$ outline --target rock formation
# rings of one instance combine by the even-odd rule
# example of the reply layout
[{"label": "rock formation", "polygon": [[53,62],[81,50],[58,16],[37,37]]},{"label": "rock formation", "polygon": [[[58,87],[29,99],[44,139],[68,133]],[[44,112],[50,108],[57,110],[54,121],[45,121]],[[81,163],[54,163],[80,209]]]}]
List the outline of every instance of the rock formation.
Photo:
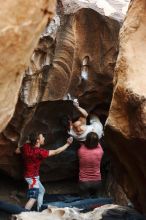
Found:
[{"label": "rock formation", "polygon": [[120,48],[115,71],[114,82],[115,83],[113,96],[108,119],[106,125],[105,135],[108,141],[113,163],[114,163],[114,170],[117,180],[121,185],[128,196],[137,209],[146,214],[146,192],[145,188],[146,174],[145,170],[146,164],[145,154],[146,140],[146,99],[145,85],[146,71],[146,64],[145,60],[146,50],[145,46],[146,34],[146,30],[145,26],[146,22],[146,14],[145,16],[146,5],[144,0],[139,1],[135,0],[132,3],[120,32]]},{"label": "rock formation", "polygon": [[4,129],[10,120],[13,115],[18,98],[18,96],[22,81],[23,77],[23,72],[28,65],[30,57],[37,43],[41,33],[43,30],[47,22],[53,15],[55,11],[55,0],[47,0],[49,1],[41,0],[37,1],[33,0],[26,2],[22,0],[16,1],[1,1],[0,26],[0,52],[1,56],[0,65],[1,66],[0,73],[0,107],[1,105],[0,114],[0,132]]},{"label": "rock formation", "polygon": [[68,0],[62,0],[62,4],[64,9],[64,12],[67,14],[74,13],[80,9],[83,8],[90,8],[96,11],[102,15],[105,16],[112,18],[118,21],[122,22],[125,17],[125,15],[127,11],[130,0],[120,0],[122,1],[114,0],[77,0],[72,0],[71,2]]},{"label": "rock formation", "polygon": [[[6,65],[4,58],[9,56],[4,49],[1,66],[7,67],[7,76],[8,82],[2,93],[3,106],[0,111],[5,118],[1,117],[2,129],[10,119],[13,113],[16,101],[17,104],[14,116],[7,127],[0,135],[0,169],[15,178],[20,178],[22,171],[20,158],[16,158],[13,153],[17,145],[23,144],[30,130],[35,130],[46,133],[47,137],[47,143],[49,148],[54,148],[64,143],[66,138],[65,131],[60,124],[60,118],[65,114],[72,113],[72,105],[71,101],[60,101],[67,99],[69,93],[71,97],[78,97],[80,103],[89,112],[97,114],[104,124],[109,112],[109,116],[106,125],[105,136],[108,142],[109,152],[111,156],[113,164],[113,171],[117,182],[121,185],[131,201],[139,211],[146,213],[145,172],[145,140],[146,132],[145,127],[146,123],[145,114],[145,52],[145,41],[146,35],[145,26],[146,20],[144,0],[133,0],[130,7],[120,33],[120,51],[118,56],[119,44],[118,46],[118,37],[120,25],[123,18],[123,12],[120,18],[120,13],[124,11],[128,2],[125,0],[126,6],[121,1],[118,5],[115,0],[109,15],[103,4],[100,8],[96,1],[69,1],[65,0],[58,6],[58,13],[48,25],[40,37],[38,44],[35,48],[29,64],[24,73],[20,75],[28,63],[28,60],[40,33],[47,20],[47,15],[41,12],[37,3],[37,14],[33,10],[34,20],[37,18],[36,23],[33,23],[33,29],[26,31],[17,43],[17,48],[15,38],[12,45],[6,44],[11,50],[9,55],[18,48],[24,53],[17,55],[18,61],[16,61],[15,56],[11,56],[12,66]],[[70,149],[62,155],[55,158],[46,160],[41,169],[41,176],[43,180],[50,181],[77,177],[77,165],[75,149]],[[9,73],[15,73],[11,79],[16,82],[14,95],[14,84],[12,83],[10,88],[10,80]],[[24,13],[28,19],[24,24],[28,24],[30,10],[27,10],[28,14]],[[98,1],[99,4],[108,3],[112,3],[112,0],[106,1]],[[37,33],[35,39],[30,37],[35,29]],[[29,48],[27,56],[23,47]],[[19,34],[19,29],[15,28],[15,35]],[[1,36],[0,38],[1,45],[4,45]],[[4,93],[6,86],[9,93]],[[114,94],[113,91],[113,75],[114,77]],[[20,95],[17,103],[17,98],[20,89]],[[6,28],[2,34],[10,30]],[[2,74],[1,83],[5,78]],[[26,44],[21,44],[26,38]],[[3,102],[5,94],[8,97]],[[114,73],[115,63],[116,64],[115,75]],[[60,173],[56,172],[60,167]],[[111,103],[110,113],[108,110]],[[38,25],[41,19],[42,24]],[[42,0],[39,5],[43,4]]]},{"label": "rock formation", "polygon": [[[50,100],[52,101],[62,99],[68,93],[79,98],[81,102],[85,102],[84,104],[87,108],[94,109],[95,105],[102,104],[103,106],[103,99],[106,106],[110,103],[112,92],[112,86],[113,72],[118,51],[118,41],[119,23],[111,19],[106,18],[94,11],[90,9],[81,9],[73,15],[67,15],[61,16],[61,26],[59,27],[59,22],[54,19],[54,23],[58,30],[56,38],[50,36],[50,34],[45,34],[44,38],[40,40],[38,47],[36,48],[33,56],[31,65],[25,75],[21,92],[21,100],[29,106],[33,106],[40,101],[46,101]],[[82,62],[85,56],[89,56],[88,81],[81,78]],[[96,97],[93,104],[87,104],[92,96]],[[101,114],[101,109],[98,107],[99,114]],[[108,111],[102,113],[107,115]],[[95,24],[91,20],[96,20]],[[47,59],[49,63],[45,63]],[[99,64],[99,59],[102,60]]]},{"label": "rock formation", "polygon": [[24,212],[20,214],[12,216],[12,220],[31,220],[35,219],[42,220],[49,220],[53,219],[58,220],[68,220],[68,219],[72,220],[76,219],[77,220],[103,220],[109,220],[114,219],[118,220],[133,219],[139,220],[143,220],[146,219],[134,210],[127,207],[125,207],[114,205],[105,205],[103,206],[95,209],[91,212],[85,213],[80,213],[80,211],[78,209],[74,208],[67,208],[69,207],[63,208],[59,208],[51,206],[47,209],[41,212],[42,213],[34,212]]},{"label": "rock formation", "polygon": [[[60,113],[60,108],[52,110],[50,101],[53,101],[52,106],[59,106],[53,100],[65,99],[66,94],[70,93],[71,97],[78,97],[81,105],[85,107],[89,111],[95,112],[101,119],[105,120],[108,114],[109,105],[111,101],[113,84],[112,84],[114,68],[118,51],[118,43],[119,23],[115,20],[104,17],[92,9],[81,9],[74,14],[66,15],[61,12],[60,17],[56,16],[52,22],[41,36],[39,43],[34,52],[28,69],[26,69],[20,93],[20,97],[16,107],[15,113],[11,121],[5,130],[1,133],[0,142],[0,148],[5,149],[5,152],[0,150],[1,154],[1,158],[0,169],[12,176],[16,178],[20,177],[20,172],[22,175],[22,167],[18,165],[20,162],[13,153],[19,141],[20,146],[26,139],[27,135],[30,130],[35,130],[46,133],[50,140],[47,140],[47,145],[51,147],[56,147],[62,145],[65,141],[65,135],[62,135],[61,128],[57,128],[56,124],[51,122],[51,118],[59,117]],[[42,177],[46,180],[56,180],[75,177],[77,173],[77,167],[75,151],[71,149],[58,158],[48,159],[42,167]],[[64,115],[71,109],[67,101],[62,101],[62,109],[61,114]],[[87,79],[83,76],[83,59],[88,56]],[[54,172],[62,167],[60,173]],[[68,156],[68,160],[64,159]],[[58,129],[60,133],[58,136]]]}]

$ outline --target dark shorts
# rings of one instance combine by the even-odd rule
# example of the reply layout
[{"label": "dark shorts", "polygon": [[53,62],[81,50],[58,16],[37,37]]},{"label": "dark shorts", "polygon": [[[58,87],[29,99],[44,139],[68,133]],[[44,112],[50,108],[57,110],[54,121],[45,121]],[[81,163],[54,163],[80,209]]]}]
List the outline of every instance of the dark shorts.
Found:
[{"label": "dark shorts", "polygon": [[30,188],[32,189],[28,189],[27,192],[27,198],[30,199],[30,198],[37,199],[39,194],[39,188]]},{"label": "dark shorts", "polygon": [[101,180],[99,181],[83,181],[85,182],[81,181],[79,183],[79,193],[81,197],[97,197],[101,194],[102,188],[102,182]]}]

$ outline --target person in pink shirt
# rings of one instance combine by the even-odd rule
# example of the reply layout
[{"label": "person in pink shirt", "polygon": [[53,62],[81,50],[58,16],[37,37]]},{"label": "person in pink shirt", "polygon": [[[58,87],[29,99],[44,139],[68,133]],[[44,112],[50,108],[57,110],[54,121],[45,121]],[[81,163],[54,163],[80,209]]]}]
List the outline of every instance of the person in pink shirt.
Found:
[{"label": "person in pink shirt", "polygon": [[99,145],[99,140],[98,136],[95,132],[91,132],[87,134],[86,140],[83,144],[82,142],[81,145],[79,149],[78,148],[79,167],[79,183],[80,195],[84,197],[95,196],[97,196],[99,192],[101,189],[101,176],[100,167],[101,161],[103,154],[103,150],[100,144]]}]

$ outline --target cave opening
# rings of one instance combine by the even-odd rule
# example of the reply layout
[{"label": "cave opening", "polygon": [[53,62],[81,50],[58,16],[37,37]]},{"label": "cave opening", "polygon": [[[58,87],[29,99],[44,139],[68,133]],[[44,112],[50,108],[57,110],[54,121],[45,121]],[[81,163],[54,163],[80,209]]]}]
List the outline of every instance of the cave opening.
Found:
[{"label": "cave opening", "polygon": [[[67,132],[67,125],[63,120],[66,116],[72,118],[77,118],[80,114],[74,106],[72,100],[61,100],[59,101],[49,101],[40,103],[35,110],[25,125],[22,130],[19,139],[18,145],[21,146],[27,141],[28,134],[32,132],[42,133],[45,137],[45,143],[43,147],[48,150],[56,149],[58,146],[62,146],[66,140],[69,135]],[[74,139],[72,145],[64,152],[59,155],[47,159],[42,163],[40,171],[40,178],[46,190],[46,194],[52,195],[53,194],[65,194],[75,196],[79,196],[79,186],[78,182],[79,176],[79,163],[77,153],[80,143]],[[23,166],[22,159],[21,155],[15,155],[16,142],[14,140],[13,145],[13,151],[11,155],[10,164],[7,161],[7,165],[3,167],[3,171],[1,173],[2,178],[1,185],[1,190],[4,192],[6,201],[12,202],[19,205],[25,204],[26,200],[26,195],[27,185],[23,179]],[[108,147],[105,139],[103,135],[99,141],[104,151],[104,155],[102,159],[101,165],[102,185],[102,189],[100,192],[100,197],[112,198],[116,203],[125,204],[127,203],[126,196],[124,199],[122,190],[116,183],[111,173],[111,167],[110,158],[108,152]],[[4,144],[7,145],[12,141],[12,136],[15,136],[14,127],[15,115],[12,121],[3,134],[4,138]],[[106,116],[102,113],[99,117],[103,125],[103,127],[106,120]],[[103,104],[97,106],[99,110],[103,109],[107,111],[109,107]],[[119,192],[120,200],[118,202],[119,196],[113,196]],[[87,117],[87,125],[91,122]],[[96,107],[90,112],[95,113]],[[3,188],[5,185],[7,189],[5,194],[5,187]]]}]

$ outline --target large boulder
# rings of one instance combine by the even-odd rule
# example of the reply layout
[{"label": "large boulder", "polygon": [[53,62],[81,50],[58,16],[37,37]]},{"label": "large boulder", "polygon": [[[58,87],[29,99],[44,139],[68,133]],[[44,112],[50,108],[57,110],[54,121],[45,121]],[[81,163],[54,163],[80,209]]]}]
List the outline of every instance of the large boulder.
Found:
[{"label": "large boulder", "polygon": [[146,47],[145,43],[146,37],[146,16],[145,12],[146,8],[145,0],[137,1],[139,0],[134,0],[129,8],[127,16],[120,32],[120,48],[116,67],[114,80],[115,86],[108,119],[106,125],[105,133],[108,141],[113,163],[113,167],[117,180],[121,185],[129,198],[138,210],[146,214],[146,193],[145,186],[146,174],[145,170],[146,164],[146,155],[145,151],[146,145],[146,94],[145,86],[146,74],[146,64],[145,60],[146,52]]},{"label": "large boulder", "polygon": [[14,112],[16,103],[17,103],[19,92],[24,74],[23,72],[28,65],[30,57],[33,51],[36,46],[39,39],[40,35],[49,19],[52,17],[55,11],[55,0],[37,0],[39,1],[32,0],[28,1],[18,0],[13,1],[9,0],[7,1],[1,1],[0,26],[0,52],[1,56],[0,63],[0,107],[0,132],[4,129],[12,117]]}]

